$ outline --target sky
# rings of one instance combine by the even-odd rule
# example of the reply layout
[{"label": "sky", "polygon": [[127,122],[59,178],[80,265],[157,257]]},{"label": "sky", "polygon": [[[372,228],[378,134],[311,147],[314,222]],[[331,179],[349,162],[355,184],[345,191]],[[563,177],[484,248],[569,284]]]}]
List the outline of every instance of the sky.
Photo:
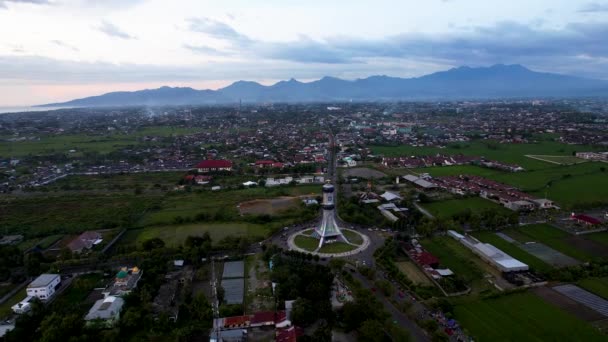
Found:
[{"label": "sky", "polygon": [[164,85],[216,89],[238,80],[251,80],[266,84],[292,78],[308,81],[328,76],[353,79],[377,75],[414,77],[459,66],[489,66],[495,64],[521,64],[534,70],[608,80],[608,0],[369,0],[170,0],[0,0],[0,106],[21,106],[63,101],[114,91],[156,88]]}]

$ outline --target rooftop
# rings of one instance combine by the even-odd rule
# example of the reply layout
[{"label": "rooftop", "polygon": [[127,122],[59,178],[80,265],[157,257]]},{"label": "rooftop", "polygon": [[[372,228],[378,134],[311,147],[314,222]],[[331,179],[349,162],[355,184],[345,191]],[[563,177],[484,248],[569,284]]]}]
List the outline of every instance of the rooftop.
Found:
[{"label": "rooftop", "polygon": [[60,277],[58,274],[42,274],[39,276],[33,281],[28,285],[28,288],[41,287],[45,287],[47,286],[56,279]]}]

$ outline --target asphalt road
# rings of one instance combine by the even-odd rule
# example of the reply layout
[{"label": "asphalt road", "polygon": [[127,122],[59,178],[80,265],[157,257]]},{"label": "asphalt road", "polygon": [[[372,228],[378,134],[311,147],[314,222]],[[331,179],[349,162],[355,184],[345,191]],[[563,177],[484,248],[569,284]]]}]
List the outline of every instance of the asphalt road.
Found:
[{"label": "asphalt road", "polygon": [[[406,315],[400,311],[382,294],[378,291],[373,292],[377,299],[382,303],[384,307],[391,316],[391,318],[394,323],[407,330],[415,341],[430,341],[430,339],[422,329]],[[373,287],[372,283],[365,277],[358,273],[354,273],[353,276],[366,288],[371,290]]]}]

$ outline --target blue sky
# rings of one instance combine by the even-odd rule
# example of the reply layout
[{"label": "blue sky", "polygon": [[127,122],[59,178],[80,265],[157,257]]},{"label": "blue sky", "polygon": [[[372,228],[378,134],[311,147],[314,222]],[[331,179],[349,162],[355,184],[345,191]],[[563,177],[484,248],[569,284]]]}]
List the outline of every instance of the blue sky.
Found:
[{"label": "blue sky", "polygon": [[240,79],[253,80],[267,84],[292,77],[302,80],[318,79],[326,75],[350,79],[380,74],[404,77],[417,76],[462,65],[485,66],[499,63],[524,65],[534,70],[608,79],[608,0],[513,0],[509,1],[453,0],[369,1],[227,0],[217,1],[193,0],[0,0],[0,92],[0,106],[33,104],[66,100],[110,91],[154,88],[162,85],[218,88]]}]

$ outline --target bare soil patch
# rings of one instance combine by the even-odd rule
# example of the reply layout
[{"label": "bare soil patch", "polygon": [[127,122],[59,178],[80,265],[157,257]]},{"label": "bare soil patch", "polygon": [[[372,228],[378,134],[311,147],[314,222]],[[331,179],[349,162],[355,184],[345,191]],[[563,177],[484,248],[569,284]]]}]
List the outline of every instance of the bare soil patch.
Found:
[{"label": "bare soil patch", "polygon": [[349,177],[359,177],[368,179],[372,179],[383,178],[387,176],[386,174],[377,170],[372,169],[368,168],[353,168],[351,169],[347,169],[343,172],[344,176]]},{"label": "bare soil patch", "polygon": [[259,199],[243,202],[238,205],[238,208],[241,215],[250,214],[257,215],[261,215],[265,214],[270,215],[275,215],[281,212],[298,206],[299,202],[299,199],[295,197],[278,197],[280,198],[266,199]]}]

